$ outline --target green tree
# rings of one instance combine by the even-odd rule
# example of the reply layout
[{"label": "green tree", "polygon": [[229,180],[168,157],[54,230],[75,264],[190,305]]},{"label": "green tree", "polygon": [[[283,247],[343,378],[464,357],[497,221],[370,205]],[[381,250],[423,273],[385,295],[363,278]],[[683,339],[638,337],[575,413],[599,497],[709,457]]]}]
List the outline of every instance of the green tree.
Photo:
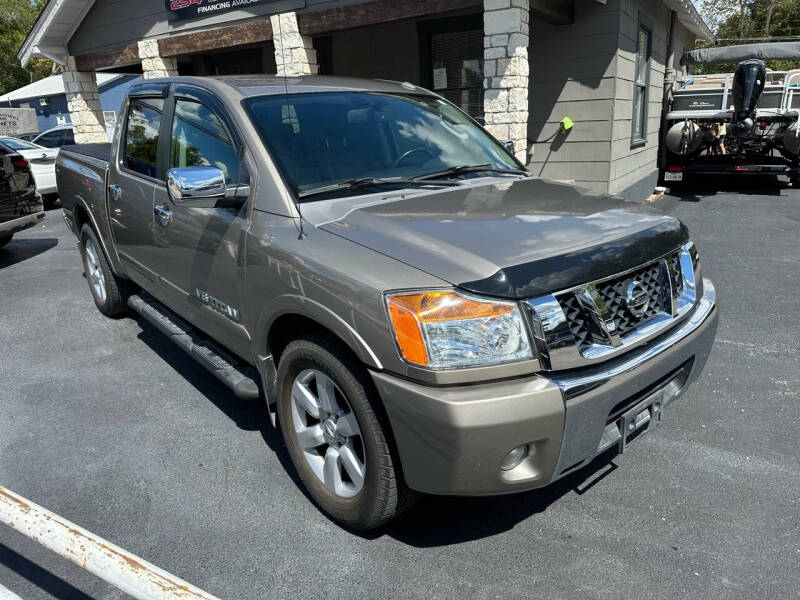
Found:
[{"label": "green tree", "polygon": [[[704,18],[714,33],[719,46],[793,38],[800,39],[800,0],[701,0],[697,4]],[[730,64],[725,65],[713,64],[694,67],[694,72],[699,73],[727,72],[734,70],[736,65]],[[800,66],[796,61],[768,61],[767,66],[774,70],[787,70]]]},{"label": "green tree", "polygon": [[4,94],[49,75],[55,72],[54,63],[47,59],[33,59],[26,68],[22,68],[17,57],[17,53],[39,14],[46,4],[46,0],[0,0],[0,94]]}]

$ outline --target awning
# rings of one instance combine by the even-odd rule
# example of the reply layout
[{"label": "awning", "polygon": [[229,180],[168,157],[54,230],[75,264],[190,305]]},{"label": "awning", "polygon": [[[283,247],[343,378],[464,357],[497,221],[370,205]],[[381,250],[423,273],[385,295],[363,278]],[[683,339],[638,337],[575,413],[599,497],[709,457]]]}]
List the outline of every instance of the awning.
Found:
[{"label": "awning", "polygon": [[682,66],[719,63],[736,63],[749,59],[774,60],[779,59],[796,60],[800,61],[800,42],[772,42],[770,43],[760,43],[698,49],[686,52],[682,57],[680,62]]}]

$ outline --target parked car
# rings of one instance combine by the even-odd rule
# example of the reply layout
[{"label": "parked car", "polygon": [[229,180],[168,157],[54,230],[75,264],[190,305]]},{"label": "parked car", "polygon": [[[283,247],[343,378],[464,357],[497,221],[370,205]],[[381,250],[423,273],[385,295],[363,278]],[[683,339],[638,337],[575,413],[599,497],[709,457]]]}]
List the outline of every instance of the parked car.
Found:
[{"label": "parked car", "polygon": [[622,449],[662,419],[664,408],[687,389],[706,363],[717,326],[714,285],[703,277],[697,249],[681,221],[644,207],[535,177],[471,118],[441,97],[410,84],[344,78],[241,76],[230,78],[171,78],[134,84],[129,90],[115,143],[63,148],[55,170],[68,226],[76,234],[94,302],[102,313],[116,318],[131,307],[244,400],[264,397],[307,492],[328,516],[350,528],[369,529],[387,522],[412,502],[416,493],[479,495],[516,492],[546,486],[612,448]]},{"label": "parked car", "polygon": [[0,144],[0,247],[7,245],[12,239],[15,233],[33,226],[43,219],[45,215],[41,197],[36,190],[29,161],[22,155]]},{"label": "parked car", "polygon": [[37,135],[32,141],[37,144],[49,148],[58,148],[62,146],[75,144],[74,132],[72,125],[60,125],[45,131]]},{"label": "parked car", "polygon": [[38,133],[40,132],[28,132],[30,133],[25,133],[17,134],[13,137],[26,141],[31,141],[40,134]]},{"label": "parked car", "polygon": [[57,149],[47,148],[34,143],[11,137],[0,137],[0,146],[18,153],[29,161],[37,191],[46,199],[57,194],[57,189],[55,175],[55,160],[58,153]]}]

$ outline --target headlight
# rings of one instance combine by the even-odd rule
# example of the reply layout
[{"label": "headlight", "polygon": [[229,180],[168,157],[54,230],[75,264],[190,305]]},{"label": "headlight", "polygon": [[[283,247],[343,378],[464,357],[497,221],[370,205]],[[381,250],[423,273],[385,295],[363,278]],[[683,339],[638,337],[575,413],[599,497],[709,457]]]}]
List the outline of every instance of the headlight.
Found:
[{"label": "headlight", "polygon": [[403,357],[410,363],[436,369],[478,366],[501,363],[533,358],[532,350],[520,311],[515,303],[480,299],[453,291],[395,293],[387,295],[386,300],[397,343]]}]

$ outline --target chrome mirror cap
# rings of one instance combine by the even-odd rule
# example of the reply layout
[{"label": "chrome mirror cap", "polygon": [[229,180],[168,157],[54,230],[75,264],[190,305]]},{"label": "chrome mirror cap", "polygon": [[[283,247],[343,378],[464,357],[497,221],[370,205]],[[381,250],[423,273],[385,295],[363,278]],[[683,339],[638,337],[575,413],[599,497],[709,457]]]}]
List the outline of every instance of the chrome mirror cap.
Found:
[{"label": "chrome mirror cap", "polygon": [[175,202],[188,201],[195,199],[224,199],[226,194],[226,183],[224,174],[218,167],[183,167],[170,169],[167,174],[167,185],[170,195]]}]

